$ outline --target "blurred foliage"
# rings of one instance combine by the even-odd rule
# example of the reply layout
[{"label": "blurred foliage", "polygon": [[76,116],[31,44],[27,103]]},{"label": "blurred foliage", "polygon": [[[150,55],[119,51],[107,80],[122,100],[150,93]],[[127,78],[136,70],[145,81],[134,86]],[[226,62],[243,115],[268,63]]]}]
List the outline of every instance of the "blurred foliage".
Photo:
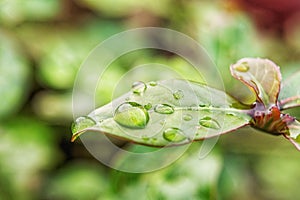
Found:
[{"label": "blurred foliage", "polygon": [[31,0],[27,1],[17,0],[1,0],[0,3],[0,22],[5,25],[10,26],[14,26],[21,23],[25,21],[45,21],[45,22],[54,18],[55,18],[60,11],[61,7],[61,4],[59,0]]},{"label": "blurred foliage", "polygon": [[[120,0],[116,1],[104,0],[99,1],[89,0],[0,0],[0,94],[1,98],[0,113],[0,199],[137,199],[215,199],[292,199],[298,196],[299,164],[299,153],[282,138],[274,137],[248,129],[222,136],[212,153],[202,161],[197,158],[200,143],[196,143],[174,164],[162,170],[145,174],[132,174],[116,171],[102,165],[92,157],[79,142],[72,145],[69,141],[71,136],[70,125],[72,119],[72,88],[78,69],[91,50],[98,44],[114,34],[126,29],[147,26],[159,26],[174,29],[190,36],[203,45],[217,66],[224,81],[226,90],[234,96],[246,102],[252,98],[247,89],[229,76],[229,65],[242,57],[267,57],[280,65],[285,78],[298,71],[300,60],[300,26],[296,15],[276,34],[257,30],[253,20],[233,1],[218,0],[214,1],[204,0],[180,1],[170,0],[156,1]],[[131,87],[128,81],[137,78],[145,81],[163,79],[174,76],[199,81],[204,80],[187,62],[178,56],[159,51],[143,50],[123,55],[109,66],[97,88],[95,96],[97,106],[106,103]],[[157,68],[162,65],[167,67],[160,74],[154,73],[146,65],[150,63],[156,63]],[[288,111],[300,117],[299,108]],[[132,71],[134,66],[143,66],[140,71]]]},{"label": "blurred foliage", "polygon": [[50,170],[60,161],[61,155],[57,147],[55,136],[52,129],[41,121],[36,119],[20,116],[20,117],[10,121],[6,121],[1,127],[0,156],[1,191],[0,195],[1,199],[31,199],[36,196],[35,191],[41,188],[41,182],[44,178],[45,175],[40,172]]},{"label": "blurred foliage", "polygon": [[31,83],[30,80],[30,70],[28,60],[20,51],[17,46],[16,42],[5,32],[0,30],[0,42],[1,46],[0,51],[0,82],[1,86],[0,91],[0,96],[2,97],[2,101],[0,107],[0,119],[5,117],[5,116],[17,111],[25,101],[25,100],[28,95],[28,90]]}]

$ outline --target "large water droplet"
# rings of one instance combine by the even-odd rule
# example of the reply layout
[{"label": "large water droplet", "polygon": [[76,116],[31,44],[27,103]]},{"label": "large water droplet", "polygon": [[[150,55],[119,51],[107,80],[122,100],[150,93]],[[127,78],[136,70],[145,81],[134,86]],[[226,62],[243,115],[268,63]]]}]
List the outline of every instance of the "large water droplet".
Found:
[{"label": "large water droplet", "polygon": [[174,142],[180,142],[186,139],[187,138],[182,131],[178,128],[168,128],[163,132],[163,136],[167,141]]},{"label": "large water droplet", "polygon": [[184,97],[184,94],[182,90],[177,90],[173,93],[173,97],[178,100]]},{"label": "large water droplet", "polygon": [[133,93],[137,94],[141,94],[146,91],[147,87],[145,83],[141,81],[137,81],[132,84],[132,89]]},{"label": "large water droplet", "polygon": [[247,72],[249,69],[250,68],[247,62],[242,62],[242,63],[236,66],[235,65],[235,70],[239,71],[240,72]]},{"label": "large water droplet", "polygon": [[185,114],[184,113],[183,118],[185,121],[189,121],[192,120],[192,116],[189,114]]},{"label": "large water droplet", "polygon": [[91,127],[95,125],[96,125],[96,123],[91,117],[85,116],[84,117],[80,117],[75,120],[75,121],[72,125],[72,132],[73,134],[78,132],[86,128]]},{"label": "large water droplet", "polygon": [[135,102],[126,102],[122,104],[116,109],[114,116],[114,120],[119,124],[126,127],[134,129],[140,129],[145,128],[149,120],[149,115],[146,109],[141,105]]},{"label": "large water droplet", "polygon": [[174,108],[171,106],[167,104],[159,104],[155,106],[154,111],[161,114],[172,114],[174,112]]},{"label": "large water droplet", "polygon": [[215,129],[219,129],[220,127],[219,123],[214,119],[208,116],[206,116],[199,120],[199,124],[204,127],[209,128]]}]

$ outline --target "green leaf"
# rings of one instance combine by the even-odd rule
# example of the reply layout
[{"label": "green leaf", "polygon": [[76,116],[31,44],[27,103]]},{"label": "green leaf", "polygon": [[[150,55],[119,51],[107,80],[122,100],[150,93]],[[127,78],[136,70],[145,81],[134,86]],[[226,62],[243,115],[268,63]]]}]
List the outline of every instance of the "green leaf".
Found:
[{"label": "green leaf", "polygon": [[282,83],[282,87],[279,95],[280,105],[281,109],[286,109],[294,107],[300,106],[300,87],[299,89],[300,81],[300,71],[288,78]]},{"label": "green leaf", "polygon": [[287,124],[288,128],[288,129],[287,133],[283,134],[285,138],[287,138],[300,152],[300,122],[296,120],[295,121],[288,125]]},{"label": "green leaf", "polygon": [[179,145],[188,143],[194,140],[199,140],[220,135],[249,124],[251,117],[241,110],[234,108],[240,104],[235,100],[221,91],[209,87],[205,85],[181,80],[167,80],[165,81],[135,84],[133,89],[129,92],[108,104],[95,110],[86,117],[79,117],[73,125],[73,133],[72,142],[82,133],[88,131],[98,131],[106,134],[137,143],[152,146]]},{"label": "green leaf", "polygon": [[240,60],[235,64],[231,65],[230,70],[231,68],[231,74],[237,79],[241,81],[246,85],[252,90],[253,90],[256,95],[257,101],[263,104],[268,107],[271,105],[276,105],[278,96],[280,90],[281,74],[277,65],[271,61],[267,59],[255,58],[244,58]]}]

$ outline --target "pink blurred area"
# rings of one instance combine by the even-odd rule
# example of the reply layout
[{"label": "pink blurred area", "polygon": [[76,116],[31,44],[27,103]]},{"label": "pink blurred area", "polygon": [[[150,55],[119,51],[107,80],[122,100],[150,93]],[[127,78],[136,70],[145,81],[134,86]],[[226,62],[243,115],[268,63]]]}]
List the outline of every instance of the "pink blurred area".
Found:
[{"label": "pink blurred area", "polygon": [[260,30],[274,33],[279,36],[283,36],[289,32],[300,26],[300,0],[233,0],[233,2],[237,4],[241,9],[246,11],[254,20]]}]

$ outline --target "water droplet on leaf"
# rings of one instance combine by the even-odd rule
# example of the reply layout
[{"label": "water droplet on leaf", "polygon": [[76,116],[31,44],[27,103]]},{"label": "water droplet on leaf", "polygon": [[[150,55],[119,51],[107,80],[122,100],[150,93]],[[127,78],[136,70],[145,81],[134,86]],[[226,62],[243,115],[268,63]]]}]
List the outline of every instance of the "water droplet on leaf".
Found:
[{"label": "water droplet on leaf", "polygon": [[152,81],[148,83],[150,84],[149,85],[153,87],[157,85],[157,82],[153,81]]},{"label": "water droplet on leaf", "polygon": [[147,111],[148,110],[152,108],[152,104],[150,103],[146,103],[148,104],[144,105],[144,107]]},{"label": "water droplet on leaf", "polygon": [[72,133],[76,133],[86,128],[91,127],[95,125],[96,125],[96,121],[94,121],[91,117],[85,116],[84,117],[80,117],[75,120],[75,121],[72,125]]},{"label": "water droplet on leaf", "polygon": [[186,139],[187,138],[182,131],[178,128],[168,128],[163,132],[163,136],[167,141],[174,142],[180,142]]},{"label": "water droplet on leaf", "polygon": [[225,114],[228,116],[236,116],[236,114],[231,112]]},{"label": "water droplet on leaf", "polygon": [[219,123],[214,119],[208,116],[206,116],[199,120],[199,124],[204,127],[209,128],[215,129],[219,129],[220,127]]},{"label": "water droplet on leaf", "polygon": [[210,104],[201,103],[200,105],[199,103],[199,107],[205,108],[206,106],[206,108],[210,107]]},{"label": "water droplet on leaf", "polygon": [[185,114],[184,113],[183,118],[185,121],[190,121],[192,118],[193,117],[189,114]]},{"label": "water droplet on leaf", "polygon": [[159,123],[160,125],[164,125],[166,121],[165,120],[161,120]]},{"label": "water droplet on leaf", "polygon": [[145,128],[149,120],[149,115],[147,111],[144,107],[139,104],[135,102],[126,102],[117,107],[114,116],[114,120],[119,124],[126,127],[134,129],[140,129]]},{"label": "water droplet on leaf", "polygon": [[137,94],[141,94],[146,91],[147,87],[145,83],[141,81],[137,81],[132,84],[132,89],[133,93]]},{"label": "water droplet on leaf", "polygon": [[171,106],[167,104],[159,104],[155,106],[154,111],[161,114],[172,114],[174,112],[174,108]]},{"label": "water droplet on leaf", "polygon": [[182,90],[177,90],[173,93],[173,97],[178,100],[184,97],[184,94]]},{"label": "water droplet on leaf", "polygon": [[149,139],[150,138],[146,136],[142,136],[142,138],[144,141],[148,141]]},{"label": "water droplet on leaf", "polygon": [[240,64],[236,66],[235,65],[235,70],[239,71],[240,72],[247,72],[249,69],[250,68],[247,62],[244,62]]}]

